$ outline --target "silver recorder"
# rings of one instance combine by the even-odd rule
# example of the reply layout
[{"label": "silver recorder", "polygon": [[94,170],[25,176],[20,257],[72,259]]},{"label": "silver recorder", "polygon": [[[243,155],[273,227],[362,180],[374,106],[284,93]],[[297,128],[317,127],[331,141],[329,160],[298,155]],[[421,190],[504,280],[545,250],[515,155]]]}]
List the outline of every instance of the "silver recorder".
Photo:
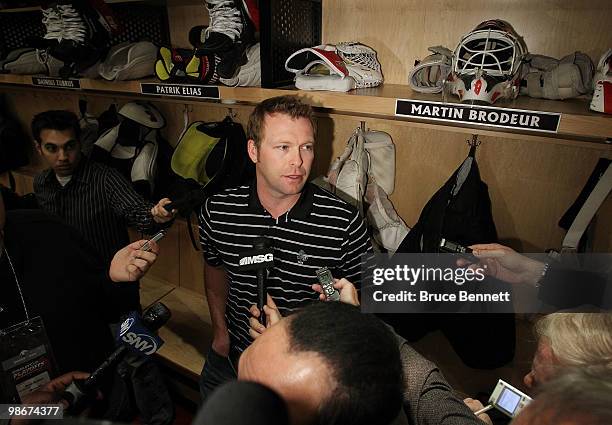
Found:
[{"label": "silver recorder", "polygon": [[498,382],[489,399],[489,404],[508,416],[512,418],[516,417],[524,407],[526,407],[532,400],[532,398],[512,386],[506,382],[500,379]]}]

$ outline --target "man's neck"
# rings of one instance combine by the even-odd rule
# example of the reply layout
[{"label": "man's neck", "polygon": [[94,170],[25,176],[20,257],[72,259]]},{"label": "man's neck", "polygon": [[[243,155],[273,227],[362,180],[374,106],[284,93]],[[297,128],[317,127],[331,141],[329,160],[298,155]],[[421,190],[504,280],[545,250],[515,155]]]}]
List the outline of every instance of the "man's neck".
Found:
[{"label": "man's neck", "polygon": [[286,213],[288,211],[297,203],[301,195],[301,192],[294,195],[283,195],[274,193],[263,186],[258,178],[257,185],[257,194],[260,202],[264,209],[275,219]]},{"label": "man's neck", "polygon": [[60,176],[56,174],[56,178],[59,183],[62,187],[65,186],[71,180],[72,176],[73,175],[64,176]]}]

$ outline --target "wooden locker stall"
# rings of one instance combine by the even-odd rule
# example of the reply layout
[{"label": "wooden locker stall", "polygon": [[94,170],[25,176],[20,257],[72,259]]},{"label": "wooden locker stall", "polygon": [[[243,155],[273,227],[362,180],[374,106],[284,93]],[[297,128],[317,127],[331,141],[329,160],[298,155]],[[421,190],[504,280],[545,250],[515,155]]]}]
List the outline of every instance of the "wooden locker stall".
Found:
[{"label": "wooden locker stall", "polygon": [[[86,98],[90,112],[98,114],[113,104],[121,105],[132,100],[149,100],[160,109],[168,123],[161,133],[174,147],[184,126],[184,119],[207,121],[221,120],[229,114],[245,126],[254,104],[266,98],[283,94],[296,94],[315,107],[317,126],[317,154],[312,177],[325,174],[332,160],[341,153],[354,129],[364,122],[367,128],[385,131],[391,135],[396,147],[396,184],[391,199],[401,217],[411,226],[416,222],[424,205],[462,162],[469,150],[466,141],[477,135],[480,142],[476,155],[483,180],[488,184],[495,222],[501,242],[523,252],[536,252],[560,247],[564,232],[556,222],[577,197],[599,158],[612,158],[612,116],[588,111],[588,97],[558,101],[535,99],[522,96],[513,101],[497,101],[496,107],[561,113],[558,133],[543,133],[405,118],[395,116],[395,103],[398,98],[442,102],[442,96],[414,93],[406,83],[415,59],[427,56],[429,46],[442,45],[452,50],[463,35],[486,19],[506,19],[523,38],[530,52],[559,58],[575,51],[587,53],[595,63],[610,46],[609,24],[612,20],[612,4],[608,1],[573,2],[569,0],[515,1],[492,0],[322,0],[322,39],[324,43],[359,41],[376,50],[385,79],[384,86],[345,93],[300,91],[293,88],[269,89],[254,87],[219,87],[220,100],[142,95],[139,81],[111,82],[81,79],[81,90],[54,89],[34,87],[30,77],[0,74],[0,92],[7,100],[10,108],[27,129],[34,114],[49,109],[69,109],[78,112],[78,101]],[[176,318],[160,331],[168,346],[161,356],[192,378],[197,376],[210,339],[209,314],[203,292],[202,255],[191,247],[185,220],[179,220],[161,244],[163,254],[148,276],[150,282],[143,286],[143,304],[160,299],[168,302]],[[187,47],[189,28],[209,22],[206,9],[199,0],[167,0],[170,40],[175,47]],[[612,199],[607,198],[596,220],[594,247],[599,252],[612,252]],[[33,150],[31,165],[17,172],[19,191],[31,191],[31,177],[42,168],[42,163]],[[451,382],[467,392],[486,390],[493,376],[489,373],[471,383],[461,383],[462,374],[450,372]],[[531,346],[520,346],[514,365],[499,373],[510,379],[525,367],[531,355]],[[422,344],[423,351],[438,352],[430,339]],[[526,338],[527,323],[518,338]],[[145,82],[158,82],[153,77]],[[437,358],[442,363],[452,360]]]}]

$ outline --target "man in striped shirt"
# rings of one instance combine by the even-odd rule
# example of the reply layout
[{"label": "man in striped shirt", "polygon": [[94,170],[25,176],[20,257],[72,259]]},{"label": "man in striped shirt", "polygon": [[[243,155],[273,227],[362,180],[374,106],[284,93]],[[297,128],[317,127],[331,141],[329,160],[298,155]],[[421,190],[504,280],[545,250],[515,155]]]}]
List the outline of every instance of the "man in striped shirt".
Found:
[{"label": "man in striped shirt", "polygon": [[235,366],[237,357],[253,341],[249,335],[249,307],[257,301],[256,272],[243,270],[239,265],[239,256],[252,249],[255,238],[264,236],[272,240],[274,252],[274,266],[267,271],[266,290],[274,299],[283,315],[320,298],[318,293],[311,288],[317,282],[316,271],[326,265],[337,278],[346,278],[360,286],[362,255],[373,252],[365,224],[356,209],[334,195],[312,184],[307,182],[314,158],[314,127],[311,107],[292,96],[283,96],[265,100],[257,105],[250,117],[248,127],[248,153],[256,168],[256,180],[249,185],[226,190],[209,198],[199,213],[200,238],[205,260],[205,288],[213,326],[213,342],[202,373],[200,387],[204,399],[217,385],[236,377]]},{"label": "man in striped shirt", "polygon": [[[171,201],[163,198],[155,207],[143,199],[132,187],[118,171],[104,165],[90,161],[80,153],[80,129],[76,115],[68,111],[46,111],[35,116],[32,123],[32,133],[36,143],[36,148],[49,168],[37,176],[34,181],[34,190],[38,203],[42,209],[61,217],[65,222],[77,228],[88,243],[97,250],[104,264],[109,265],[115,252],[129,242],[127,225],[134,226],[142,232],[151,233],[157,230],[160,224],[168,221],[174,216],[162,207]],[[140,308],[137,284],[126,289],[134,309]]]}]

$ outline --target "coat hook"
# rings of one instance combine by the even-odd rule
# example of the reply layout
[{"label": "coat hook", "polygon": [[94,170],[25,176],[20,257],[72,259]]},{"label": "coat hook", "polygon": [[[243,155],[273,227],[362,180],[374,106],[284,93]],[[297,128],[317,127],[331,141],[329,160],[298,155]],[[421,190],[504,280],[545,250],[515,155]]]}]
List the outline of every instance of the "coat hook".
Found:
[{"label": "coat hook", "polygon": [[227,108],[227,117],[229,117],[230,119],[234,119],[239,115],[232,109],[234,108]]},{"label": "coat hook", "polygon": [[478,139],[478,135],[474,134],[472,137],[471,141],[469,140],[466,141],[467,144],[471,147],[478,147],[481,143],[480,139],[479,141]]},{"label": "coat hook", "polygon": [[366,122],[364,121],[360,121],[360,127],[362,131],[365,131],[366,129]]}]

